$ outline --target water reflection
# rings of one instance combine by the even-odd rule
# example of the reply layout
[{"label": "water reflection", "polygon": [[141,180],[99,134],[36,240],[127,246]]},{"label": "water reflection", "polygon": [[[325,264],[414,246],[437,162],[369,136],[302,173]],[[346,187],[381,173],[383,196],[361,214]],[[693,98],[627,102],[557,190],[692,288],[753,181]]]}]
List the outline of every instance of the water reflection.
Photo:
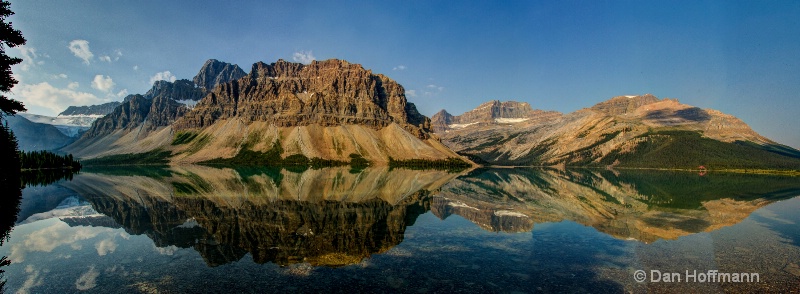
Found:
[{"label": "water reflection", "polygon": [[148,235],[158,247],[195,248],[209,266],[217,266],[239,260],[249,252],[257,263],[273,262],[284,265],[305,262],[315,265],[338,266],[356,263],[372,254],[383,252],[402,242],[406,227],[412,225],[417,217],[429,210],[442,220],[454,214],[469,220],[488,231],[520,232],[531,231],[535,224],[568,220],[583,224],[620,239],[634,239],[649,243],[659,239],[673,239],[694,233],[711,231],[738,223],[755,210],[771,202],[800,194],[800,186],[790,178],[727,174],[700,177],[689,173],[621,173],[604,170],[479,169],[459,176],[444,172],[378,168],[354,171],[347,168],[310,169],[300,173],[277,169],[223,169],[201,166],[184,166],[167,169],[104,169],[85,173],[59,185],[76,193],[91,204],[92,211],[82,212],[72,207],[69,213],[59,214],[69,226],[123,227],[130,235]]},{"label": "water reflection", "polygon": [[447,183],[433,199],[432,211],[442,218],[454,213],[471,220],[486,230],[515,232],[531,230],[535,223],[556,222],[568,220],[583,224],[620,239],[634,239],[648,243],[661,239],[671,240],[694,233],[711,231],[738,223],[757,209],[778,200],[787,199],[800,194],[800,184],[792,177],[732,174],[717,174],[700,177],[696,174],[646,171],[573,170],[491,169],[480,169]]},{"label": "water reflection", "polygon": [[[378,168],[352,171],[348,168],[313,169],[298,173],[276,169],[220,169],[202,166],[173,167],[167,172],[153,172],[125,175],[120,171],[109,171],[105,174],[86,173],[63,185],[79,194],[91,203],[95,210],[112,218],[132,235],[146,234],[159,247],[195,248],[210,267],[239,260],[248,252],[257,263],[274,262],[282,265],[306,261],[314,265],[340,266],[355,263],[372,254],[384,251],[402,242],[405,228],[413,223],[418,215],[427,211],[429,194],[456,175],[439,171],[390,170]],[[99,219],[83,220],[100,226]]]},{"label": "water reflection", "polygon": [[[793,281],[800,273],[796,263],[785,262],[786,256],[798,256],[796,218],[783,219],[795,213],[773,206],[752,213],[767,204],[800,195],[800,187],[795,178],[711,173],[702,177],[691,173],[591,170],[480,169],[461,174],[432,171],[333,168],[298,172],[276,169],[239,169],[184,166],[165,169],[142,168],[85,170],[71,181],[24,189],[15,240],[0,250],[14,259],[9,271],[14,274],[10,283],[19,291],[37,290],[47,281],[68,281],[47,289],[70,291],[89,289],[101,292],[118,291],[115,285],[128,285],[126,289],[146,292],[155,289],[183,292],[252,290],[255,285],[286,291],[327,291],[352,292],[352,284],[371,292],[393,292],[413,286],[440,292],[464,289],[482,292],[534,289],[557,292],[668,290],[673,288],[635,283],[631,278],[632,269],[710,269],[776,271],[779,281]],[[221,280],[245,273],[244,277],[212,287],[204,281],[217,277]],[[740,236],[739,230],[758,236],[756,241]],[[766,265],[761,268],[752,268],[756,260]],[[797,209],[797,198],[787,207]],[[749,260],[744,266],[734,261]]]}]

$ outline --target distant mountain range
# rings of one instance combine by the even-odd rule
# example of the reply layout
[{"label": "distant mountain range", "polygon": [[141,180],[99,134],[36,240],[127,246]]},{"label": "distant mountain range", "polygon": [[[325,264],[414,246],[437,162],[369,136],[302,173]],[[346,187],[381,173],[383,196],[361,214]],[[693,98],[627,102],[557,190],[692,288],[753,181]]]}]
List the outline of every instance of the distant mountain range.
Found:
[{"label": "distant mountain range", "polygon": [[43,150],[54,150],[65,146],[77,140],[86,131],[90,128],[93,122],[111,112],[115,108],[121,104],[120,102],[109,102],[100,105],[82,106],[70,106],[56,117],[27,113],[19,113],[16,115],[7,117],[8,123],[18,140],[19,148],[26,151]]},{"label": "distant mountain range", "polygon": [[343,60],[315,61],[307,65],[280,60],[269,64],[257,62],[246,72],[236,65],[212,59],[205,62],[193,80],[157,81],[147,93],[127,96],[124,101],[85,107],[70,107],[55,118],[25,114],[20,114],[33,123],[45,123],[61,131],[61,136],[45,126],[38,126],[49,140],[28,136],[13,125],[25,148],[59,148],[82,159],[120,157],[145,161],[153,159],[178,164],[238,159],[246,161],[255,155],[277,154],[280,158],[298,158],[349,161],[354,155],[383,166],[393,160],[443,160],[457,158],[488,165],[601,166],[680,168],[757,168],[800,169],[800,151],[763,137],[738,118],[713,110],[682,104],[676,99],[661,99],[649,94],[614,97],[591,107],[566,114],[535,109],[527,103],[491,101],[461,115],[453,115],[442,109],[430,119],[419,113],[414,105],[406,100],[404,87],[387,77]]},{"label": "distant mountain range", "polygon": [[800,151],[777,143],[758,134],[738,118],[710,109],[704,109],[680,103],[677,99],[663,99],[648,94],[615,97],[590,107],[567,114],[549,111],[532,110],[527,103],[495,101],[483,104],[473,110],[459,116],[454,116],[443,110],[432,117],[433,127],[441,138],[443,143],[457,152],[479,162],[500,165],[525,165],[610,166],[680,168],[697,168],[702,165],[711,168],[767,168],[800,169]]}]

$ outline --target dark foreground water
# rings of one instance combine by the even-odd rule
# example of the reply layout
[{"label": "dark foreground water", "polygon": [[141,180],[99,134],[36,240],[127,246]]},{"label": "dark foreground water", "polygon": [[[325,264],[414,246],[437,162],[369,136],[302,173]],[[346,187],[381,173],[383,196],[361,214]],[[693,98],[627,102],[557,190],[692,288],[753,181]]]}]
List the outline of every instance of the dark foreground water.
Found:
[{"label": "dark foreground water", "polygon": [[80,292],[114,293],[283,292],[477,292],[481,293],[574,292],[788,292],[800,290],[800,196],[800,182],[797,178],[749,175],[583,170],[481,169],[457,175],[439,171],[329,169],[298,171],[267,169],[221,169],[197,166],[162,169],[99,169],[85,171],[69,180],[25,189],[14,229],[0,251],[12,263],[4,267],[7,293],[57,293]]}]

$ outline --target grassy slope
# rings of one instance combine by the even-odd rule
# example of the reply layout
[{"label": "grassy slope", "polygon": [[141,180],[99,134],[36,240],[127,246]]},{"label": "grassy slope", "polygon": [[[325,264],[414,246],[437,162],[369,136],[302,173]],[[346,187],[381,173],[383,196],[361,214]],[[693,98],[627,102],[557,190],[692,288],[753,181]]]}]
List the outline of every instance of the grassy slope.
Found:
[{"label": "grassy slope", "polygon": [[[625,167],[692,169],[702,165],[710,169],[767,169],[800,170],[800,158],[779,154],[756,144],[728,143],[702,137],[700,133],[689,131],[664,131],[644,134],[640,137],[647,137],[648,140],[638,145],[632,152],[622,153],[618,150],[613,151],[600,160],[600,164],[609,165],[619,160],[619,166]],[[792,154],[787,152],[780,152],[784,154]]]}]

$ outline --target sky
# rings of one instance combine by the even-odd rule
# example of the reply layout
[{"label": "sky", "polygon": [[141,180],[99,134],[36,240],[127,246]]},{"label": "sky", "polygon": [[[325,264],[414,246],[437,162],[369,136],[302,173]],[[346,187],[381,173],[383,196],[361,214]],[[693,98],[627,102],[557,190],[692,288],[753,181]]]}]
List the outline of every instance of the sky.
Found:
[{"label": "sky", "polygon": [[30,113],[56,115],[70,105],[87,105],[121,100],[128,94],[145,93],[155,80],[191,79],[208,58],[237,64],[247,72],[256,61],[271,63],[279,59],[302,62],[335,58],[361,64],[365,68],[389,76],[405,87],[407,98],[427,117],[442,109],[458,115],[490,100],[529,102],[533,108],[568,113],[620,95],[651,94],[661,98],[678,98],[682,103],[718,110],[741,118],[763,136],[800,149],[797,119],[800,109],[800,1],[502,1],[235,1],[227,2],[181,1],[10,1],[15,15],[7,19],[28,39],[26,46],[7,49],[8,54],[26,60],[12,69],[20,82],[9,95],[24,102]]}]

